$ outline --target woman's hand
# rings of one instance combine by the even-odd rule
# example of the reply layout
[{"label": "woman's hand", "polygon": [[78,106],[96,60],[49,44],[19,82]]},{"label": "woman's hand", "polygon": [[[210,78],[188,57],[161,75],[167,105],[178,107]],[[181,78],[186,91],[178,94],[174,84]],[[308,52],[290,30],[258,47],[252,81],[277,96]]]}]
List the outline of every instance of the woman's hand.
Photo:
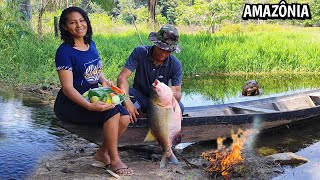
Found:
[{"label": "woman's hand", "polygon": [[109,110],[114,108],[115,106],[116,105],[104,103],[99,101],[99,102],[90,103],[89,107],[87,109],[91,111],[97,111],[101,112]]},{"label": "woman's hand", "polygon": [[114,83],[110,80],[106,79],[103,73],[101,73],[100,76],[99,81],[103,87],[110,87],[114,86]]},{"label": "woman's hand", "polygon": [[110,87],[114,86],[114,84],[111,80],[107,80],[102,83],[100,84],[104,87]]}]

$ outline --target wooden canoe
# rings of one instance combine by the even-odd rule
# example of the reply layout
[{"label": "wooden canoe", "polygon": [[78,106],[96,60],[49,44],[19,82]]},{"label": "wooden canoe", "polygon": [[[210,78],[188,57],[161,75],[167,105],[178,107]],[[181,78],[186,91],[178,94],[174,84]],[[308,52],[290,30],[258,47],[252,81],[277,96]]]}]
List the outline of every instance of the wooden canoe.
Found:
[{"label": "wooden canoe", "polygon": [[[196,142],[201,141],[214,140],[218,137],[226,137],[230,136],[231,130],[235,130],[240,129],[244,130],[252,128],[254,119],[259,119],[261,122],[261,127],[263,130],[298,122],[303,122],[320,116],[320,89],[275,97],[271,97],[260,99],[241,102],[217,105],[190,107],[186,107],[182,123],[182,142]],[[130,124],[128,128],[119,141],[119,146],[128,145],[138,145],[147,144],[143,141],[147,133],[147,118],[142,118],[132,125]],[[101,130],[96,127],[90,127],[82,126],[66,123],[61,123],[62,127],[91,141],[100,144],[102,140]]]}]

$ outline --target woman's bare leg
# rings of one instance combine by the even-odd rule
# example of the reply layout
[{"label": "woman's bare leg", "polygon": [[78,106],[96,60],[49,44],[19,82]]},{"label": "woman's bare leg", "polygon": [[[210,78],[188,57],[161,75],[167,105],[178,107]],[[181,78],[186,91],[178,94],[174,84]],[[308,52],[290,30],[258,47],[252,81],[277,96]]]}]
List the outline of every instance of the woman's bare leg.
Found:
[{"label": "woman's bare leg", "polygon": [[[106,147],[105,143],[105,138],[103,138],[103,140],[102,145],[101,145],[99,150],[95,153],[94,158],[96,160],[102,162],[106,165],[109,165],[110,163],[110,158],[108,154],[108,149]],[[130,123],[130,119],[129,115],[122,115],[124,116],[120,116],[118,132],[119,137],[124,133],[127,128],[129,123]]]},{"label": "woman's bare leg", "polygon": [[95,153],[94,158],[96,160],[102,162],[106,165],[108,165],[106,166],[110,165],[110,158],[108,154],[108,149],[107,151],[105,143],[104,141],[106,140],[103,140],[102,144],[97,152]]},{"label": "woman's bare leg", "polygon": [[104,148],[108,150],[108,152],[110,159],[110,166],[111,170],[112,170],[119,174],[128,174],[132,173],[132,169],[126,169],[127,166],[122,162],[119,156],[118,149],[118,140],[119,132],[120,124],[119,126],[120,120],[120,113],[118,113],[105,122],[103,126],[104,144]]}]

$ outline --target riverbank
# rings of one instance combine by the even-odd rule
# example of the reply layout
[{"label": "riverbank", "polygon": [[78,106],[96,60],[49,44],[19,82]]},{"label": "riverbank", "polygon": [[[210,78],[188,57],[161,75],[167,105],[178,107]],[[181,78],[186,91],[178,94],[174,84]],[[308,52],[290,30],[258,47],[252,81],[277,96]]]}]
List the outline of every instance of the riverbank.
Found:
[{"label": "riverbank", "polygon": [[[152,146],[142,146],[120,147],[119,150],[120,156],[127,165],[134,170],[134,175],[121,177],[121,179],[140,179],[144,180],[151,179],[201,179],[223,179],[222,175],[216,174],[212,176],[205,170],[209,162],[200,157],[201,153],[209,149],[204,149],[201,144],[196,144],[188,148],[177,151],[176,155],[180,162],[179,166],[170,165],[165,168],[161,169],[159,167],[162,151],[160,147],[156,145]],[[59,127],[60,134],[59,139],[60,139],[59,150],[41,159],[31,175],[26,179],[113,179],[114,177],[108,173],[106,169],[98,168],[92,166],[94,154],[98,148],[98,145],[69,132]],[[263,179],[267,179],[280,172],[278,167],[267,160],[263,158],[255,156],[247,156],[245,161],[240,167],[241,170],[234,174],[233,179],[242,179],[258,177]],[[53,107],[54,99],[60,87],[52,87],[43,88],[34,88],[30,87],[20,88],[18,93],[23,94],[23,98],[30,98],[41,101],[42,105]]]},{"label": "riverbank", "polygon": [[[90,164],[94,163],[93,156],[99,146],[76,135],[62,129],[63,134],[61,144],[61,150],[51,155],[46,157],[40,161],[33,174],[26,179],[91,179],[111,179],[115,178],[105,170],[107,169],[94,167]],[[188,159],[192,164],[187,164],[184,160],[180,161],[180,165],[176,166],[170,165],[162,169],[159,168],[159,161],[151,158],[148,152],[156,151],[160,152],[160,148],[153,146],[146,146],[144,147],[139,147],[131,148],[125,147],[119,149],[120,155],[125,163],[134,170],[134,174],[131,176],[121,176],[121,179],[142,179],[140,180],[154,179],[209,179],[208,174],[201,168],[200,168],[205,161],[199,158],[192,158]],[[160,154],[153,154],[154,158],[158,158]]]},{"label": "riverbank", "polygon": [[[99,146],[75,134],[73,134],[61,128],[60,130],[62,135],[61,138],[60,150],[50,155],[43,158],[38,164],[34,171],[27,179],[98,179],[104,179],[115,178],[105,170],[107,169],[94,167],[90,164],[94,163],[93,155],[97,150]],[[190,159],[186,162],[194,162],[193,167],[182,160],[179,166],[170,165],[163,169],[159,168],[160,159],[153,159],[161,157],[161,149],[157,146],[143,146],[141,147],[125,147],[119,148],[119,152],[122,159],[128,166],[134,170],[134,175],[130,176],[120,177],[126,179],[179,179],[208,179],[208,175],[204,170],[204,168],[200,168],[204,162],[206,161],[198,157]],[[18,94],[23,95],[24,98],[31,98],[35,100],[39,100],[42,104],[53,108],[55,97],[60,88],[55,86],[51,86],[47,87],[36,88],[32,87],[27,87],[16,89]],[[160,154],[156,155],[149,152],[157,152]],[[150,158],[151,155],[155,157]]]},{"label": "riverbank", "polygon": [[[196,151],[188,149],[175,152],[180,162],[179,166],[169,165],[162,169],[159,168],[161,156],[161,151],[160,147],[155,145],[156,146],[144,146],[122,147],[119,148],[119,152],[122,159],[128,166],[134,170],[134,174],[130,176],[120,176],[120,179],[137,180],[147,180],[151,179],[156,180],[179,179],[190,179],[194,180],[215,179],[224,179],[221,175],[215,173],[213,177],[207,172],[205,170],[209,162],[200,157],[201,151]],[[62,134],[61,141],[60,150],[44,158],[40,161],[32,174],[25,179],[55,179],[59,180],[72,179],[88,179],[92,180],[99,179],[116,179],[112,175],[108,173],[106,169],[94,167],[91,165],[94,163],[93,156],[99,146],[65,130],[61,130]],[[254,156],[247,156],[245,161],[239,167],[232,177],[232,179],[239,179],[239,180],[258,177],[261,179],[269,179],[280,172],[282,171],[269,161],[263,158]]]}]

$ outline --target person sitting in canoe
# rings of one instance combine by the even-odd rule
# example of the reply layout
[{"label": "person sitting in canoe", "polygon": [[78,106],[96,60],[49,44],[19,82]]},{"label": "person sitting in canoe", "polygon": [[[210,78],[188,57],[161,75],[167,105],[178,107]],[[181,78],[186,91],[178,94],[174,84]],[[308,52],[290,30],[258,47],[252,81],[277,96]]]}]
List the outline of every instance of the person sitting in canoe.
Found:
[{"label": "person sitting in canoe", "polygon": [[54,109],[55,114],[59,120],[82,125],[99,125],[103,127],[103,141],[101,146],[94,156],[95,160],[101,163],[117,174],[128,175],[132,174],[133,170],[127,167],[120,159],[117,147],[119,137],[126,129],[130,121],[129,112],[121,105],[116,105],[100,102],[89,102],[81,95],[91,88],[97,88],[99,83],[105,87],[114,85],[112,81],[107,80],[104,76],[102,70],[102,63],[95,44],[92,40],[92,29],[90,21],[85,11],[78,7],[69,7],[63,11],[60,17],[59,26],[60,31],[63,42],[57,50],[55,60],[57,73],[61,84],[61,88],[56,98]]},{"label": "person sitting in canoe", "polygon": [[[182,64],[176,57],[171,54],[173,52],[179,53],[182,49],[178,43],[179,37],[177,29],[172,25],[168,24],[161,27],[161,29],[157,32],[151,32],[149,35],[149,40],[155,45],[151,46],[139,46],[134,49],[125,64],[117,79],[117,86],[134,98],[126,98],[124,105],[130,114],[130,120],[133,124],[137,120],[137,116],[146,113],[147,106],[150,93],[150,88],[152,87],[152,83],[157,79],[165,84],[170,86],[174,93],[174,97],[178,100],[180,107],[183,113],[184,107],[180,100],[181,100],[182,68]],[[129,88],[128,79],[135,70],[136,70],[134,80],[133,87]]]}]

